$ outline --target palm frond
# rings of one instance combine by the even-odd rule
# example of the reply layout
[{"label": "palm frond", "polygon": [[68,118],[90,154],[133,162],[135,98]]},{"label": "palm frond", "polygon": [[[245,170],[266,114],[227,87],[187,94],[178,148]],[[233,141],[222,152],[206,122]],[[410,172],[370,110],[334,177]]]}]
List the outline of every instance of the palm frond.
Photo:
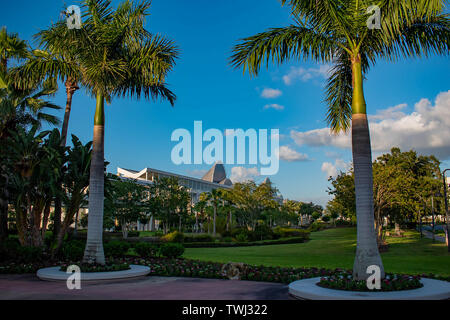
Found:
[{"label": "palm frond", "polygon": [[243,68],[243,72],[248,71],[250,74],[257,75],[263,63],[268,67],[270,62],[275,63],[279,65],[292,58],[298,59],[302,58],[305,60],[310,58],[318,62],[330,62],[339,46],[338,41],[330,36],[318,33],[314,30],[306,27],[291,25],[292,26],[281,28],[273,28],[267,31],[241,40],[242,41],[233,48],[233,54],[231,58],[231,64],[236,68]]}]

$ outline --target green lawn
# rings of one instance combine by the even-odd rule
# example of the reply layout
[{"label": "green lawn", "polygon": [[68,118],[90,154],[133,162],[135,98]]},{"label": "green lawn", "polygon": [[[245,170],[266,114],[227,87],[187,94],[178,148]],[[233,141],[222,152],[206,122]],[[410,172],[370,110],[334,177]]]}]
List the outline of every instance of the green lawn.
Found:
[{"label": "green lawn", "polygon": [[[298,267],[309,267],[342,268],[351,269],[353,264],[356,245],[356,228],[338,228],[312,233],[310,241],[305,243],[248,247],[224,248],[187,248],[183,257],[208,261],[227,262],[243,262],[255,265]],[[444,276],[450,276],[450,256],[444,243],[434,243],[429,239],[420,239],[420,233],[413,231],[406,231],[403,238],[388,237],[387,241],[390,245],[389,251],[382,254],[383,263],[387,272],[412,274],[427,273],[432,273]]]}]

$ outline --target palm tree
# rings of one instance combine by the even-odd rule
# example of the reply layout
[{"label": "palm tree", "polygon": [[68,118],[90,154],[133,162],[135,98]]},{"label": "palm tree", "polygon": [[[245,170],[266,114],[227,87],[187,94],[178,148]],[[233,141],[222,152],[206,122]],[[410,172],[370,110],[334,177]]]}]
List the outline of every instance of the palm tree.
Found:
[{"label": "palm tree", "polygon": [[217,210],[219,202],[222,198],[222,194],[221,189],[214,189],[209,192],[206,193],[206,199],[207,201],[211,201],[213,206],[213,234],[215,237],[216,233],[216,222]]},{"label": "palm tree", "polygon": [[96,108],[94,122],[93,147],[90,172],[88,230],[87,242],[83,261],[90,263],[105,263],[102,240],[104,199],[104,131],[105,127],[104,112],[104,101],[110,102],[113,96],[135,96],[139,98],[142,94],[146,97],[155,99],[159,97],[167,100],[173,105],[176,97],[167,87],[165,80],[166,76],[173,68],[178,51],[173,42],[158,35],[153,35],[144,29],[143,23],[150,7],[150,1],[143,1],[137,4],[131,1],[125,1],[114,11],[109,0],[84,0],[82,4],[85,20],[81,29],[82,36],[75,42],[66,43],[76,48],[75,54],[83,74],[82,83],[96,99]]},{"label": "palm tree", "polygon": [[[46,79],[60,79],[65,83],[66,93],[66,104],[64,118],[62,123],[61,136],[61,146],[66,146],[68,128],[72,104],[72,99],[75,91],[79,89],[78,83],[82,75],[81,71],[74,48],[67,43],[76,43],[84,34],[76,29],[68,29],[65,20],[52,25],[49,29],[41,31],[34,36],[44,50],[33,50],[24,64],[12,70],[15,81],[18,86],[25,86],[29,83],[41,82]],[[61,224],[61,199],[58,195],[54,200],[55,205],[54,218],[53,235],[56,238],[60,230]],[[62,185],[59,181],[57,184]]]},{"label": "palm tree", "polygon": [[[374,226],[373,185],[370,137],[363,88],[363,81],[370,68],[380,59],[394,61],[400,57],[427,56],[432,53],[448,54],[449,32],[449,24],[448,15],[443,14],[444,1],[438,0],[282,0],[282,5],[289,4],[295,24],[286,27],[275,28],[244,39],[235,47],[231,62],[235,67],[239,67],[253,75],[257,75],[262,64],[281,64],[291,58],[311,59],[321,63],[332,63],[325,94],[328,107],[327,122],[335,133],[349,130],[351,122],[353,163],[355,170],[355,179],[357,222],[357,245],[353,273],[354,279],[363,280],[369,276],[366,272],[368,265],[378,265],[384,278],[384,270],[377,246]],[[378,5],[381,11],[381,29],[368,28],[368,21],[371,15],[367,10],[372,5]]]}]

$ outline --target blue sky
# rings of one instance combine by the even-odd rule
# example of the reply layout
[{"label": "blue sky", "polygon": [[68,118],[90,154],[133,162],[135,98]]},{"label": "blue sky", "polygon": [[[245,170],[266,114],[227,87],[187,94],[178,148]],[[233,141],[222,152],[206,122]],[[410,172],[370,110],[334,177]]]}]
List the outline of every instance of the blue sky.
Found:
[{"label": "blue sky", "polygon": [[[240,39],[273,27],[288,26],[291,22],[288,9],[275,0],[153,0],[151,14],[146,23],[148,31],[161,34],[176,41],[181,50],[181,55],[173,73],[167,78],[172,90],[177,94],[178,100],[174,108],[167,103],[140,100],[116,99],[106,109],[105,156],[110,163],[107,171],[115,173],[118,167],[140,170],[146,166],[187,175],[198,175],[208,169],[208,165],[174,165],[170,158],[171,150],[175,143],[170,141],[171,132],[179,127],[193,130],[194,120],[202,120],[204,128],[280,129],[280,146],[284,146],[279,173],[271,178],[285,198],[325,204],[327,199],[328,175],[346,167],[351,160],[348,137],[331,137],[326,129],[323,89],[327,67],[308,61],[292,61],[282,66],[271,66],[255,78],[231,68],[228,61],[233,45]],[[434,153],[443,161],[450,159],[450,65],[448,57],[432,57],[425,59],[411,59],[388,63],[382,61],[368,73],[365,90],[368,112],[371,116],[372,141],[375,157],[396,145],[408,151],[412,147],[423,153]],[[0,26],[6,26],[9,32],[17,32],[21,38],[31,41],[33,34],[59,19],[59,13],[67,6],[78,2],[46,1],[8,1],[1,5]],[[95,101],[81,89],[74,96],[69,131],[85,141],[92,140]],[[259,183],[264,177],[256,175],[252,165],[238,170],[227,164],[227,173],[237,180],[252,177]],[[65,106],[65,92],[61,90],[53,100],[61,106]],[[450,162],[445,161],[443,166],[450,166]]]}]

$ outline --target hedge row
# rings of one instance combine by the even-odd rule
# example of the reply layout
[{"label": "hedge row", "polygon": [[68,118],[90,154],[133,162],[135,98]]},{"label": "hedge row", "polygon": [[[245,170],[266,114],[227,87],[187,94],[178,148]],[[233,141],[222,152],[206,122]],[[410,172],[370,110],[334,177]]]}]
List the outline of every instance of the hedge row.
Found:
[{"label": "hedge row", "polygon": [[273,245],[282,244],[303,243],[309,239],[309,235],[307,236],[297,237],[283,238],[275,240],[268,240],[249,242],[202,242],[184,243],[185,248],[203,248],[226,247],[233,247],[254,246]]}]

